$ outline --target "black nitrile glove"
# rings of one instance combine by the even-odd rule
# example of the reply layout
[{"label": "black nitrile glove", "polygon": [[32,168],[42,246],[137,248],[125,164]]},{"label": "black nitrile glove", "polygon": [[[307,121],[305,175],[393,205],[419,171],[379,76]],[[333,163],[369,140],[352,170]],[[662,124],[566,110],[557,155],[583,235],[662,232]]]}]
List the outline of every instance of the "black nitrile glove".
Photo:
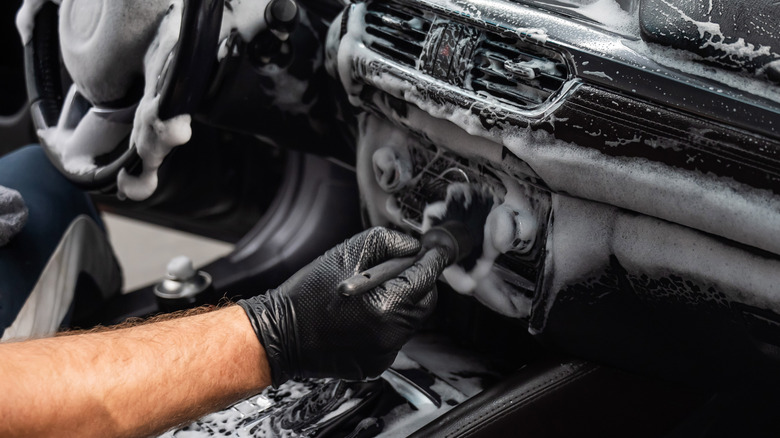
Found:
[{"label": "black nitrile glove", "polygon": [[411,267],[398,276],[363,294],[349,297],[341,295],[337,290],[339,283],[355,274],[392,258],[411,256],[420,251],[420,242],[410,236],[380,227],[359,234],[332,249],[299,271],[279,287],[259,296],[237,302],[244,308],[265,351],[271,371],[272,383],[276,387],[290,378],[317,377],[333,377],[347,379],[362,379],[379,375],[392,363],[399,350],[434,309],[436,302],[435,281],[445,267],[445,254],[439,251],[430,251]]}]

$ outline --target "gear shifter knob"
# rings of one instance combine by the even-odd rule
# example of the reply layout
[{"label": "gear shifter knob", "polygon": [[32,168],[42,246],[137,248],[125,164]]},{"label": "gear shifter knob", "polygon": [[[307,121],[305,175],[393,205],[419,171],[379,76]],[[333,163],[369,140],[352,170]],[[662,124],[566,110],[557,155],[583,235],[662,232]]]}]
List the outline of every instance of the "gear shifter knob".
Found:
[{"label": "gear shifter knob", "polygon": [[185,256],[179,256],[171,260],[167,266],[167,273],[163,281],[154,286],[154,292],[158,305],[161,310],[170,312],[187,308],[208,302],[213,298],[214,292],[211,276],[207,272],[195,270],[191,259]]},{"label": "gear shifter knob", "polygon": [[172,259],[168,264],[166,268],[167,274],[168,277],[174,280],[181,281],[187,281],[196,278],[197,272],[194,268],[192,260],[186,256],[179,256]]},{"label": "gear shifter knob", "polygon": [[267,6],[265,10],[265,18],[269,29],[283,33],[291,33],[297,24],[299,19],[299,8],[297,4],[294,0],[272,0]]}]

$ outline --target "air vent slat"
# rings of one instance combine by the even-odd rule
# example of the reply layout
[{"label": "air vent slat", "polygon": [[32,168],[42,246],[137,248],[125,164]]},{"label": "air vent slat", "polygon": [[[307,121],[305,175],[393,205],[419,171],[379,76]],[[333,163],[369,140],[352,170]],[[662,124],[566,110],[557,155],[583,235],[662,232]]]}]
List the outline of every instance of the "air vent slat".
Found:
[{"label": "air vent slat", "polygon": [[366,33],[371,36],[365,40],[368,47],[377,52],[387,56],[397,62],[411,67],[415,66],[423,50],[423,45],[432,22],[425,18],[423,12],[403,6],[378,2],[371,3],[365,16],[366,26]]},{"label": "air vent slat", "polygon": [[525,87],[521,88],[515,85],[507,85],[488,80],[480,79],[475,79],[471,82],[475,92],[485,92],[491,96],[510,100],[514,103],[522,106],[537,105],[542,103],[548,98],[550,94],[542,90],[538,90],[530,87]]},{"label": "air vent slat", "polygon": [[[518,83],[512,79],[512,75],[508,75],[507,72],[502,69],[495,69],[489,64],[481,64],[475,63],[474,68],[474,72],[480,72],[494,77],[507,83]],[[538,83],[539,86],[552,92],[560,88],[564,80],[561,78],[544,73],[538,73],[535,79]]]},{"label": "air vent slat", "polygon": [[374,13],[366,13],[366,22],[374,25],[378,28],[386,30],[395,34],[399,34],[412,40],[422,42],[425,38],[430,24],[425,25],[419,24],[409,24],[417,21],[413,19],[404,21],[389,15],[381,15]]},{"label": "air vent slat", "polygon": [[566,68],[562,58],[553,52],[520,40],[515,40],[486,32],[475,48],[470,76],[470,83],[465,84],[474,91],[485,96],[497,98],[525,108],[534,107],[542,104],[561,88],[567,76]]},{"label": "air vent slat", "polygon": [[419,54],[419,46],[411,42],[402,35],[395,34],[384,29],[368,28],[367,33],[377,38],[377,40],[369,42],[372,44],[379,44],[393,47],[397,50],[401,51],[410,55]]},{"label": "air vent slat", "polygon": [[539,74],[553,78],[557,78],[563,82],[564,76],[565,66],[548,59],[536,56],[516,50],[511,56],[504,55],[493,52],[480,52],[475,57],[475,63],[482,65],[489,63],[503,69],[506,62],[511,61],[517,63],[523,63],[535,66],[539,70]]},{"label": "air vent slat", "polygon": [[380,43],[375,43],[370,47],[377,52],[387,56],[391,58],[404,64],[412,66],[415,64],[417,57],[404,52],[398,50],[392,46]]}]

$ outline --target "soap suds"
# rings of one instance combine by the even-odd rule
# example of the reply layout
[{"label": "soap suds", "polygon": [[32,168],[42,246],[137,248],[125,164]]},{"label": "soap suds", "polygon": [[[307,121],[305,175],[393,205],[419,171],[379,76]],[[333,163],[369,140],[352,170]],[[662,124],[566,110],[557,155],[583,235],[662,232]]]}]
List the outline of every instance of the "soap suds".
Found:
[{"label": "soap suds", "polygon": [[[190,115],[180,115],[165,121],[160,120],[158,116],[161,97],[158,93],[158,83],[164,75],[172,59],[172,55],[178,43],[182,19],[183,0],[170,0],[170,5],[167,12],[160,22],[157,34],[144,56],[145,83],[143,96],[136,109],[130,139],[143,163],[142,173],[137,176],[130,175],[122,168],[117,179],[119,197],[140,200],[148,198],[157,188],[157,171],[163,160],[173,147],[186,143],[191,138]],[[57,126],[39,132],[42,140],[60,156],[65,170],[77,174],[83,174],[95,169],[94,157],[110,152],[129,132],[125,125],[107,120],[91,109],[80,114],[82,103],[76,103],[75,95],[79,91],[73,86],[70,91]],[[16,17],[22,38],[29,37],[31,18],[45,1],[27,0]],[[71,122],[80,117],[80,121],[74,127]]]},{"label": "soap suds", "polygon": [[613,82],[613,78],[601,71],[584,71],[581,73],[588,75],[605,78]]},{"label": "soap suds", "polygon": [[[305,99],[306,93],[311,91],[311,82],[307,79],[301,79],[290,73],[290,69],[271,62],[257,68],[262,77],[271,80],[270,86],[264,89],[266,95],[273,99],[267,103],[277,110],[292,115],[306,115],[310,113],[313,106],[317,103],[317,99]],[[324,50],[317,50],[306,66],[312,72],[316,72],[321,68],[325,58]],[[306,28],[314,35],[318,34],[313,28],[308,16],[305,12],[301,11],[299,17],[298,28]]]},{"label": "soap suds", "polygon": [[503,63],[503,68],[514,75],[519,75],[527,79],[535,79],[542,73],[554,76],[559,76],[556,63],[550,60],[544,59],[533,59],[528,61],[518,60],[508,60]]},{"label": "soap suds", "polygon": [[[328,421],[356,407],[363,400],[354,395],[349,387],[339,392],[334,388],[345,383],[330,379],[313,379],[301,381],[287,381],[277,389],[267,388],[261,393],[241,401],[222,411],[209,414],[190,424],[167,431],[159,438],[172,438],[265,437],[286,438],[316,436]],[[450,401],[437,407],[433,404],[425,409],[415,409],[409,403],[401,402],[390,412],[379,417],[384,424],[381,436],[406,436],[448,411],[455,405],[465,400],[466,396],[437,377],[432,377],[434,383],[428,387],[439,399]],[[429,372],[400,351],[392,367],[423,373]],[[309,400],[310,406],[295,406],[316,391],[325,396]],[[312,416],[312,424],[301,422],[300,415]],[[316,412],[324,408],[331,409],[320,418],[316,420]],[[299,425],[298,429],[289,429],[288,421]],[[452,364],[442,372],[452,370]]]},{"label": "soap suds", "polygon": [[731,43],[726,43],[727,36],[722,33],[719,23],[696,21],[675,5],[665,0],[660,0],[665,4],[676,12],[686,21],[696,26],[700,38],[705,39],[700,48],[711,47],[724,53],[728,56],[751,59],[762,56],[767,56],[771,55],[771,48],[768,46],[763,46],[755,47],[755,45],[746,42],[743,38],[739,38],[735,41]]},{"label": "soap suds", "polygon": [[[43,143],[59,156],[65,170],[74,174],[84,174],[95,169],[94,157],[112,151],[127,135],[130,131],[130,125],[113,122],[102,117],[92,109],[87,110],[85,114],[80,113],[83,109],[79,102],[81,99],[77,97],[78,91],[75,84],[70,87],[57,125],[37,132]],[[79,120],[75,127],[70,124],[72,120]]]},{"label": "soap suds", "polygon": [[[484,305],[501,314],[516,318],[526,318],[530,311],[530,301],[512,287],[506,284],[495,272],[494,263],[499,255],[519,247],[526,251],[532,246],[537,232],[535,214],[530,208],[528,201],[521,193],[522,187],[515,182],[507,187],[507,193],[502,201],[494,206],[487,218],[483,230],[482,254],[473,268],[467,271],[463,266],[456,264],[444,269],[443,279],[456,291],[462,294],[473,296]],[[468,186],[461,184],[453,184],[447,187],[447,197],[444,201],[427,205],[424,213],[423,232],[429,229],[433,218],[442,217],[447,204],[456,193],[468,190]],[[501,220],[509,215],[511,221]]]},{"label": "soap suds", "polygon": [[[583,147],[557,139],[547,131],[503,125],[501,130],[486,130],[482,122],[471,109],[429,98],[440,93],[450,92],[447,87],[416,85],[398,77],[383,68],[363,69],[365,81],[413,104],[422,111],[409,107],[408,116],[402,119],[405,125],[432,138],[447,134],[439,134],[425,113],[437,118],[450,121],[468,133],[504,145],[516,156],[530,165],[551,189],[563,191],[579,197],[618,206],[682,224],[776,253],[780,253],[780,239],[767,239],[774,234],[775,225],[764,219],[775,216],[780,209],[780,200],[766,190],[756,189],[723,177],[670,167],[661,163],[640,158],[609,156],[595,149]],[[371,51],[355,46],[352,54],[340,53],[339,59],[346,63],[353,55],[368,61],[380,58]],[[359,94],[361,86],[342,72],[342,80],[350,84],[349,89],[358,93],[350,95],[351,103],[360,106]],[[456,145],[442,143],[455,150],[475,150],[469,144]],[[464,135],[459,142],[473,142],[473,138]],[[702,216],[700,211],[711,211],[712,215]],[[342,41],[342,50],[350,46]]]},{"label": "soap suds", "polygon": [[144,58],[145,80],[144,94],[137,108],[130,140],[143,162],[141,175],[133,176],[122,169],[118,176],[118,196],[138,200],[146,199],[156,190],[158,181],[157,171],[163,160],[174,147],[189,142],[192,133],[190,123],[192,118],[187,114],[179,115],[165,121],[160,120],[158,115],[161,96],[157,92],[158,84],[172,60],[172,54],[179,40],[183,8],[183,0],[170,0],[170,8],[160,23],[157,34]]},{"label": "soap suds", "polygon": [[[482,247],[481,255],[476,264],[469,272],[462,265],[455,264],[445,269],[442,276],[452,288],[461,294],[472,295],[479,290],[479,286],[492,272],[493,263],[499,254],[488,239],[484,239],[480,243]],[[457,183],[448,185],[445,200],[429,204],[423,212],[422,232],[430,230],[433,220],[442,218],[446,216],[449,205],[459,199],[464,199],[464,208],[468,208],[471,201],[471,186],[463,183]],[[483,228],[483,236],[488,236],[487,221]],[[488,296],[486,301],[493,301]]]},{"label": "soap suds", "polygon": [[[507,177],[503,187],[496,188],[506,192],[503,200],[487,217],[482,246],[482,256],[468,272],[462,266],[454,265],[444,270],[443,279],[458,292],[473,296],[487,306],[502,314],[513,317],[527,317],[531,301],[503,281],[494,269],[493,262],[501,253],[510,250],[521,252],[533,244],[538,220],[522,211],[530,209],[527,199],[528,193],[523,186]],[[381,119],[363,114],[360,120],[360,133],[356,171],[363,201],[371,223],[375,225],[396,225],[422,232],[430,228],[432,217],[442,217],[446,210],[446,200],[426,204],[421,225],[406,220],[392,193],[382,189],[375,176],[373,161],[374,151],[384,148],[405,149],[412,155],[412,148],[422,148],[418,140]],[[418,184],[425,184],[422,179],[429,166],[439,158],[438,152],[423,168],[423,172],[413,176],[405,186],[403,190],[424,191]],[[512,226],[496,230],[490,225],[506,214],[510,214]],[[467,184],[452,184],[445,188],[451,197],[454,192],[467,190]]]},{"label": "soap suds", "polygon": [[698,288],[689,291],[660,288],[655,292],[686,295],[678,296],[676,300],[704,301],[711,285],[729,301],[746,304],[780,313],[780,303],[777,299],[780,294],[780,264],[777,259],[761,256],[731,245],[722,240],[689,228],[650,217],[622,211],[614,207],[565,196],[553,195],[555,217],[548,241],[547,258],[545,262],[544,307],[539,309],[544,315],[539,324],[532,328],[533,332],[543,331],[551,310],[556,304],[559,293],[569,285],[583,284],[602,275],[605,267],[610,266],[610,256],[627,271],[637,276],[643,276],[652,282],[676,277],[685,279],[687,285],[697,284]]},{"label": "soap suds", "polygon": [[[274,428],[269,424],[260,424],[272,414],[281,417],[286,409],[318,386],[330,384],[331,379],[319,379],[317,380],[291,381],[286,382],[277,389],[267,388],[259,394],[248,398],[233,405],[224,410],[209,414],[190,424],[173,429],[161,435],[160,438],[196,438],[237,436],[238,437],[265,436],[271,437],[280,436],[293,437],[292,431],[277,430],[278,426]],[[259,429],[267,435],[256,435],[250,431]]]},{"label": "soap suds", "polygon": [[621,8],[620,4],[614,0],[565,0],[578,5],[571,10],[606,26],[610,29],[626,35],[639,35],[639,24],[636,16]]},{"label": "soap suds", "polygon": [[267,25],[264,16],[266,8],[271,0],[226,0],[223,15],[219,39],[221,41],[228,37],[233,32],[237,32],[245,42],[249,42],[261,31],[265,29]]},{"label": "soap suds", "polygon": [[[439,407],[432,405],[422,409],[413,408],[410,403],[400,404],[382,417],[384,424],[382,431],[376,438],[407,437],[422,427],[450,410],[453,406],[443,401]],[[434,382],[429,389],[440,397],[441,401],[449,400],[457,404],[463,402],[467,397],[440,378],[433,376]],[[397,356],[392,368],[397,369],[418,369],[426,372],[416,361],[410,358],[402,351]],[[437,373],[443,370],[437,369],[431,369]]]},{"label": "soap suds", "polygon": [[665,223],[654,218],[619,215],[614,223],[612,238],[610,242],[611,249],[621,263],[628,271],[637,275],[644,274],[653,279],[667,278],[673,275],[704,285],[713,285],[731,301],[747,304],[758,308],[769,309],[780,315],[780,261],[739,249],[706,235],[673,224]]},{"label": "soap suds", "polygon": [[377,149],[372,156],[374,174],[377,184],[386,192],[391,193],[406,187],[408,183],[412,180],[412,164],[408,149],[404,147],[396,146],[388,146]]},{"label": "soap suds", "polygon": [[23,44],[26,45],[32,40],[34,25],[34,17],[43,6],[45,4],[49,1],[58,5],[61,3],[61,0],[25,0],[17,13],[15,21],[17,29],[20,35]]},{"label": "soap suds", "polygon": [[520,38],[533,40],[543,44],[547,42],[548,35],[547,34],[547,30],[543,28],[520,28],[516,30],[516,33]]},{"label": "soap suds", "polygon": [[[416,75],[414,71],[387,61],[364,46],[359,30],[359,11],[350,16],[350,31],[341,41],[338,56],[340,77],[350,96],[350,102],[359,107],[365,104],[361,93],[364,82],[412,104],[399,111],[383,105],[381,97],[375,97],[368,104],[380,109],[405,130],[424,133],[427,141],[443,145],[466,156],[491,152],[490,142],[502,145],[531,167],[552,190],[660,218],[775,253],[780,253],[780,241],[774,232],[780,225],[777,219],[780,209],[780,199],[766,190],[756,189],[728,178],[678,168],[641,158],[611,156],[600,151],[559,140],[548,132],[498,123],[501,129],[486,129],[484,119],[502,120],[501,103],[475,99],[475,107],[461,107],[435,97],[460,92],[446,83],[413,83],[405,78]],[[475,295],[482,278],[497,278],[486,274],[483,266],[478,264],[472,273],[450,268],[444,278],[462,292]],[[364,129],[380,123],[371,121],[361,125],[360,148],[397,135],[389,123],[373,134]],[[496,293],[481,297],[480,301],[505,314],[513,311],[512,304],[500,300],[515,297]],[[383,215],[381,208],[386,202],[368,203],[373,223],[406,224]],[[772,93],[764,82],[756,83],[751,92],[761,96]],[[472,136],[452,134],[452,124],[457,126]],[[638,141],[636,137],[617,140],[615,146]],[[626,46],[648,47],[642,41],[624,42]],[[484,288],[500,289],[500,282],[487,283]],[[579,257],[570,265],[588,268]],[[371,187],[363,199],[374,199]],[[558,240],[564,247],[556,251],[565,253],[565,240]],[[586,233],[578,239],[596,239]],[[361,190],[370,187],[360,180]],[[384,201],[388,196],[376,189]],[[608,254],[605,248],[597,254]],[[601,259],[594,254],[594,262]],[[497,114],[489,117],[491,110]],[[741,80],[739,75],[729,74]]]},{"label": "soap suds", "polygon": [[623,41],[624,45],[638,53],[647,57],[661,65],[681,72],[716,81],[733,88],[780,103],[780,87],[768,83],[765,79],[759,77],[764,71],[758,71],[754,75],[721,69],[705,63],[706,59],[694,53],[637,40],[635,41]]}]

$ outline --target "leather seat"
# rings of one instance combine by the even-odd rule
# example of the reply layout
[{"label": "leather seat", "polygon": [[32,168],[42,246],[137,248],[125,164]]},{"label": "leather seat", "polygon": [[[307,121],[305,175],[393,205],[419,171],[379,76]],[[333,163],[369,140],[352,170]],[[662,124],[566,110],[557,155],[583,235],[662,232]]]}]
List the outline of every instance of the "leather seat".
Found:
[{"label": "leather seat", "polygon": [[581,361],[547,360],[524,367],[513,376],[473,397],[427,425],[412,436],[416,438],[429,437],[559,437],[582,436],[617,437],[657,437],[670,431],[704,401],[704,395],[678,388],[671,384],[636,376],[613,369]]}]

